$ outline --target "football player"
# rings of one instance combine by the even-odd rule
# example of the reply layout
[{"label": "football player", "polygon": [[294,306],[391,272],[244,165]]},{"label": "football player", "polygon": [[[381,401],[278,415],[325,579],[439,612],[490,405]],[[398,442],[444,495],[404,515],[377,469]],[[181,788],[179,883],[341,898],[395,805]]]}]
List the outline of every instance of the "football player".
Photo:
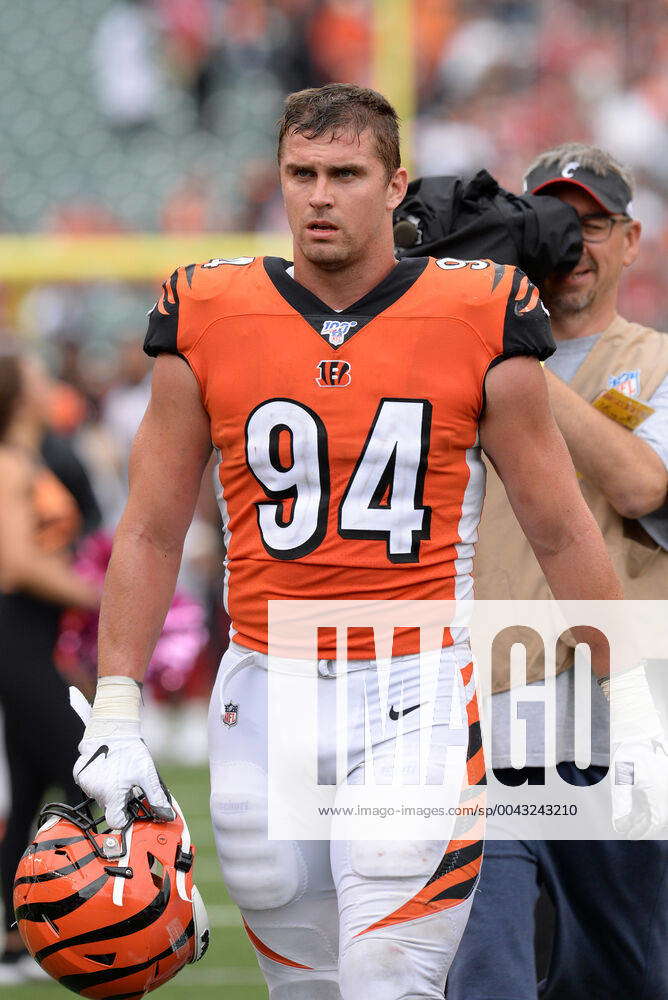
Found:
[{"label": "football player", "polygon": [[[269,840],[267,830],[267,731],[274,702],[268,701],[268,601],[311,598],[333,600],[441,600],[470,598],[473,547],[484,491],[481,446],[499,470],[516,514],[558,598],[616,599],[620,588],[593,518],[583,502],[565,445],[551,415],[541,361],[554,351],[547,315],[534,288],[520,271],[485,261],[394,259],[391,215],[406,191],[395,111],[379,93],[338,83],[288,97],[277,143],[280,178],[294,245],[292,262],[274,257],[219,259],[180,268],[168,279],[150,317],[145,349],[156,358],[151,400],[132,452],[130,497],[116,539],[102,606],[99,687],[74,774],[85,791],[104,805],[110,826],[122,824],[125,795],[137,784],[166,816],[169,806],[140,730],[141,679],[174,589],[185,534],[212,445],[218,458],[216,482],[226,541],[225,599],[232,621],[231,641],[213,692],[209,723],[212,817],[224,882],[241,911],[273,1000],[391,1000],[442,997],[448,969],[467,919],[481,859],[481,844],[444,825],[442,836],[427,840]],[[456,687],[465,693],[469,743],[464,777],[473,787],[485,781],[468,638],[445,628],[433,724],[435,746],[444,752],[462,738],[444,711]],[[409,772],[423,723],[419,691],[419,638],[414,629],[396,629],[388,701],[377,751],[387,763],[401,729]],[[363,706],[376,674],[375,649],[368,630],[357,629],[348,641],[349,784],[365,783]],[[327,733],[335,707],[336,645],[324,631],[317,661],[318,706]],[[320,771],[331,781],[337,749],[323,736],[318,748]]]}]

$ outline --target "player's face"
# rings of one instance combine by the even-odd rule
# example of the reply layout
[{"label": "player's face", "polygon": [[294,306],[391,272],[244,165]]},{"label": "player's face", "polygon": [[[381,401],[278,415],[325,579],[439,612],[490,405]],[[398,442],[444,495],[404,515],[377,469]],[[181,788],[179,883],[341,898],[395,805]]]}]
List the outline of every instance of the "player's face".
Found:
[{"label": "player's face", "polygon": [[404,197],[407,173],[401,168],[388,180],[386,169],[379,157],[373,135],[367,129],[358,136],[343,136],[336,138],[327,135],[311,140],[297,133],[286,136],[283,141],[280,163],[281,182],[288,220],[294,237],[295,257],[299,254],[311,263],[326,270],[339,270],[371,255],[378,249],[392,246],[392,212]]},{"label": "player's face", "polygon": [[[580,260],[572,271],[564,275],[553,274],[546,279],[541,290],[543,301],[555,319],[595,309],[600,305],[616,301],[618,286],[624,267],[628,266],[637,258],[640,224],[635,221],[614,223],[609,237],[603,242],[591,243],[585,240]],[[554,190],[555,195],[575,208],[580,217],[603,212],[600,204],[585,192],[572,185],[566,184]]]}]

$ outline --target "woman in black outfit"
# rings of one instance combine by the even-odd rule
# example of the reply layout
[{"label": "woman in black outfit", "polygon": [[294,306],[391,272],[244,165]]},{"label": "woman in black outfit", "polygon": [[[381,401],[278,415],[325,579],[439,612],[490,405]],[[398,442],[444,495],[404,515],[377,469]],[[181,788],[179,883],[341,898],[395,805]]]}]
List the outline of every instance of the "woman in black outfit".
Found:
[{"label": "woman in black outfit", "polygon": [[[45,437],[48,381],[36,362],[11,352],[0,353],[0,704],[3,710],[11,793],[11,808],[0,850],[0,870],[6,930],[5,949],[0,959],[0,984],[20,983],[31,977],[38,968],[24,950],[17,931],[13,929],[12,889],[15,870],[29,839],[32,824],[47,788],[56,784],[72,802],[83,796],[71,777],[83,726],[69,705],[67,686],[54,667],[53,654],[61,612],[65,606],[97,607],[99,595],[70,568],[70,548],[83,527],[82,506],[90,521],[95,519],[96,506],[82,468],[66,445]],[[78,485],[82,502],[78,504],[70,490]],[[42,451],[43,445],[54,470],[48,468]]]}]

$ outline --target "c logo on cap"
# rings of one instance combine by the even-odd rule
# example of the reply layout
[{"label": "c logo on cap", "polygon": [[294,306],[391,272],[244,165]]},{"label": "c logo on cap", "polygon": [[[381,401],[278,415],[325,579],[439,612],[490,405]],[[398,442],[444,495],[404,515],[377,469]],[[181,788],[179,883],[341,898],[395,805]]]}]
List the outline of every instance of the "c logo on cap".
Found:
[{"label": "c logo on cap", "polygon": [[562,177],[567,178],[571,178],[576,170],[580,167],[580,163],[577,161],[570,161],[566,165],[562,171]]}]

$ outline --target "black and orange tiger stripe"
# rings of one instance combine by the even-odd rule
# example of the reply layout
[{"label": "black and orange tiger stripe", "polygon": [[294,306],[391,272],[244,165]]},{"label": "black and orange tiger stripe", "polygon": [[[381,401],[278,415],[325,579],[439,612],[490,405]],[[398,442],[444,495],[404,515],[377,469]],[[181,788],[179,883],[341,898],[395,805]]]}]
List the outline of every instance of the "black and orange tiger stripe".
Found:
[{"label": "black and orange tiger stripe", "polygon": [[[93,821],[86,802],[75,809],[58,803],[48,807],[42,818],[43,825],[23,854],[14,882],[14,908],[19,931],[27,948],[45,972],[69,990],[97,1000],[135,1000],[171,979],[184,966],[204,953],[209,932],[196,912],[192,869],[195,853],[180,813],[169,823],[136,820],[120,839],[112,831],[97,832],[103,820]],[[120,852],[110,857],[105,851],[111,840]]]},{"label": "black and orange tiger stripe", "polygon": [[[468,738],[466,775],[460,795],[459,804],[462,810],[455,823],[455,835],[449,842],[439,865],[422,889],[399,908],[363,930],[358,935],[429,915],[460,904],[470,896],[476,886],[482,861],[484,824],[486,774],[477,696],[473,684],[473,692],[466,705],[468,725]],[[469,690],[474,679],[473,662],[460,669],[464,688]]]},{"label": "black and orange tiger stripe", "polygon": [[376,930],[427,916],[458,905],[468,898],[475,887],[481,866],[483,847],[483,840],[469,841],[451,840],[438,867],[426,884],[418,893],[396,910],[358,933],[357,936]]},{"label": "black and orange tiger stripe", "polygon": [[298,963],[276,952],[263,942],[255,933],[248,924],[244,917],[242,919],[244,928],[251,942],[257,951],[264,956],[280,964],[294,968],[312,971],[312,967]]},{"label": "black and orange tiger stripe", "polygon": [[[467,773],[469,786],[478,786],[486,784],[486,772],[480,720],[477,696],[475,690],[466,707],[468,726]],[[465,688],[469,684],[473,676],[473,664],[469,664],[462,671],[462,677]]]}]

